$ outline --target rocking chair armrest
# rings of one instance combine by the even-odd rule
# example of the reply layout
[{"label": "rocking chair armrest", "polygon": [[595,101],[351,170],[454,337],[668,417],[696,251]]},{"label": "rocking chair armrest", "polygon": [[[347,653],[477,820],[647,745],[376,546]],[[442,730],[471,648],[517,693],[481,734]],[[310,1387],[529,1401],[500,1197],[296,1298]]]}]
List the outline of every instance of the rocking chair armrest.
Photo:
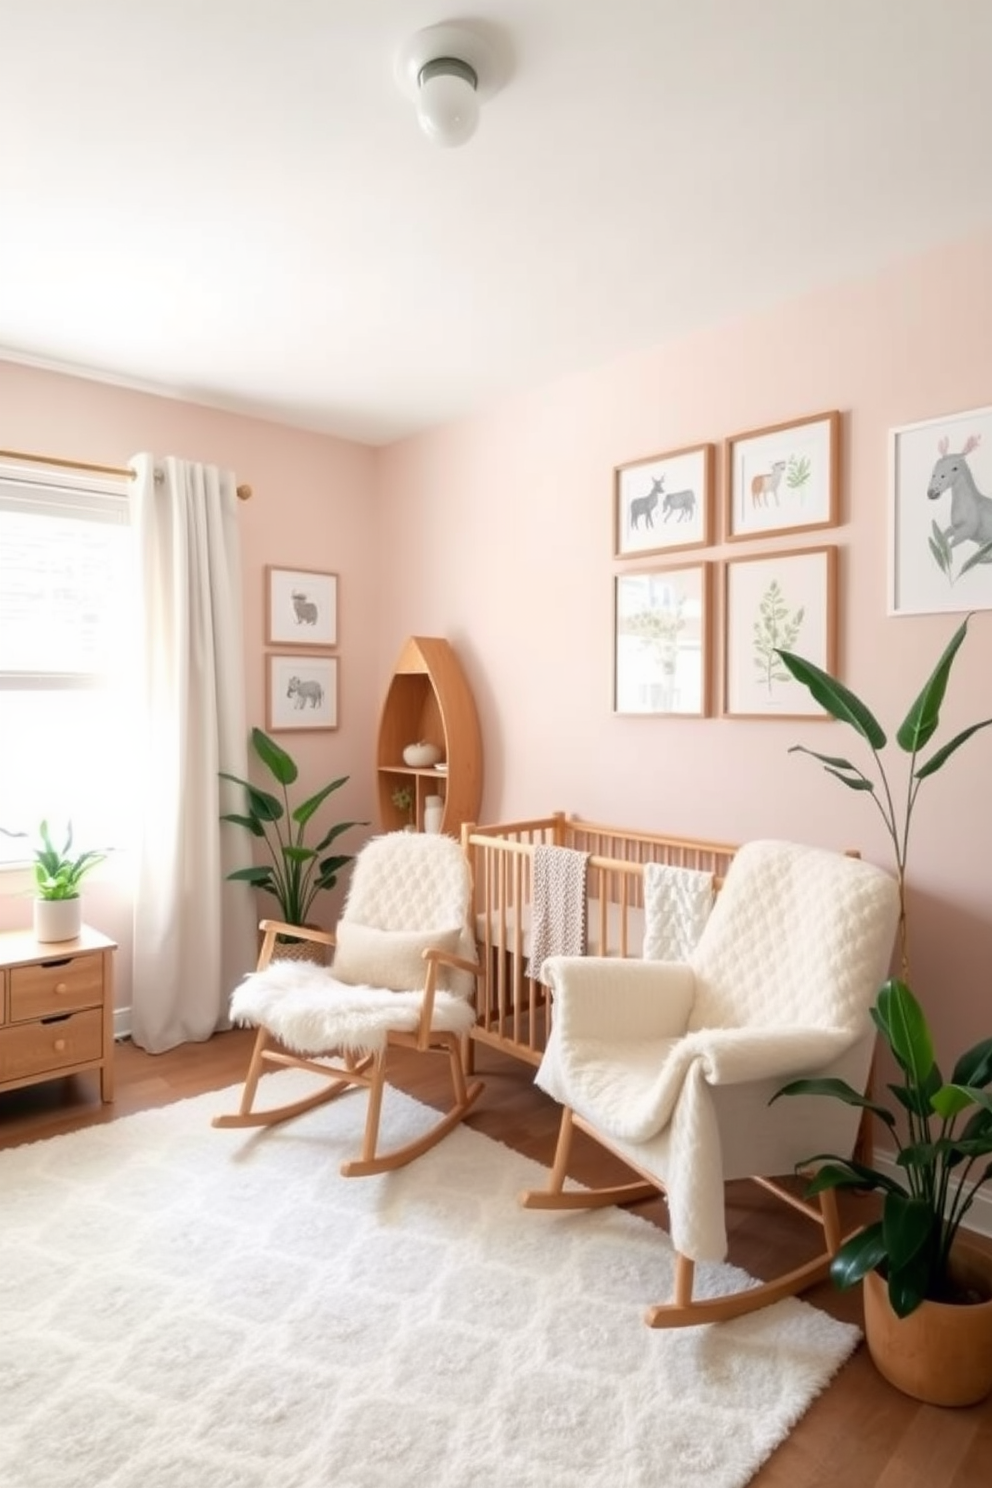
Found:
[{"label": "rocking chair armrest", "polygon": [[263,939],[258,958],[257,970],[264,970],[271,962],[277,937],[283,935],[298,940],[308,941],[331,947],[336,946],[336,938],[334,932],[327,932],[314,927],[292,925],[284,922],[263,918],[259,923],[259,928],[263,935]]},{"label": "rocking chair armrest", "polygon": [[544,961],[544,974],[549,978],[553,994],[555,1017],[568,1032],[569,1037],[612,1040],[673,1038],[684,1034],[695,994],[695,976],[689,964],[613,957],[554,957]]},{"label": "rocking chair armrest", "polygon": [[478,978],[481,974],[481,968],[478,963],[441,948],[428,947],[422,952],[424,959],[432,959],[452,968],[463,970]]}]

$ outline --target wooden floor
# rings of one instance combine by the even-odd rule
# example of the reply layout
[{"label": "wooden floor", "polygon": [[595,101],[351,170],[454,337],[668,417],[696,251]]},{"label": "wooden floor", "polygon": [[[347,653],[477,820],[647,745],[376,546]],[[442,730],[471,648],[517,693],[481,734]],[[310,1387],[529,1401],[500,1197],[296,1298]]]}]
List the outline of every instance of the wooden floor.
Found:
[{"label": "wooden floor", "polygon": [[[862,1346],[752,1482],[759,1488],[989,1488],[992,1483],[992,1401],[958,1412],[922,1406],[899,1394],[880,1379]],[[0,1095],[0,1148],[55,1135],[239,1082],[246,1067],[251,1035],[237,1031],[153,1057],[124,1042],[116,1048],[117,1097],[112,1107],[101,1107],[92,1075],[57,1081]],[[484,1049],[477,1054],[477,1067],[487,1086],[467,1124],[543,1163],[550,1163],[557,1126],[557,1107],[534,1087],[529,1073],[518,1063]],[[814,1228],[750,1184],[735,1184],[730,1192],[731,1260],[758,1277],[782,1270],[809,1255]],[[394,1083],[424,1101],[444,1104],[443,1070],[422,1072],[423,1059],[397,1054]],[[608,1182],[617,1170],[613,1160],[577,1133],[573,1176],[588,1183]],[[840,1294],[827,1283],[806,1294],[806,1299],[841,1319],[861,1323],[860,1292]],[[648,1218],[664,1223],[660,1201],[638,1209]],[[851,1226],[866,1216],[854,1199],[844,1213]]]}]

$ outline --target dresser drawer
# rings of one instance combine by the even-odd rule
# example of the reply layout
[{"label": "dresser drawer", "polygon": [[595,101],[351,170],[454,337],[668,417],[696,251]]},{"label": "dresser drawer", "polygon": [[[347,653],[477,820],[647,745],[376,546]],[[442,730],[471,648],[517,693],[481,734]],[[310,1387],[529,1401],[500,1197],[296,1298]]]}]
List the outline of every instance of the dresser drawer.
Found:
[{"label": "dresser drawer", "polygon": [[0,1084],[43,1072],[57,1073],[59,1069],[85,1062],[100,1060],[102,1053],[102,1010],[95,1008],[42,1022],[0,1028]]},{"label": "dresser drawer", "polygon": [[9,1021],[13,1023],[101,1005],[103,998],[103,961],[100,953],[57,958],[51,961],[9,968]]}]

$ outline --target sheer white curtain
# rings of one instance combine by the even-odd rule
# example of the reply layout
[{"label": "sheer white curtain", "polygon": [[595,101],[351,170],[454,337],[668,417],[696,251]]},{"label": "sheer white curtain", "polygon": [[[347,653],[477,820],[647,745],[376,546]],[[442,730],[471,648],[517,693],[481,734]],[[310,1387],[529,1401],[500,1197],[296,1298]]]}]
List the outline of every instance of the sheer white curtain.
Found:
[{"label": "sheer white curtain", "polygon": [[142,453],[131,462],[136,471],[133,522],[138,556],[140,649],[144,676],[143,719],[139,730],[138,807],[140,816],[136,857],[132,1029],[134,1041],[150,1052],[161,1052],[184,1042],[203,1040],[228,1023],[228,1000],[233,987],[254,963],[255,905],[249,886],[225,882],[227,872],[243,864],[244,844],[230,841],[234,829],[220,826],[220,768],[247,776],[247,734],[244,691],[242,592],[236,487],[232,473],[170,457],[161,460]]}]

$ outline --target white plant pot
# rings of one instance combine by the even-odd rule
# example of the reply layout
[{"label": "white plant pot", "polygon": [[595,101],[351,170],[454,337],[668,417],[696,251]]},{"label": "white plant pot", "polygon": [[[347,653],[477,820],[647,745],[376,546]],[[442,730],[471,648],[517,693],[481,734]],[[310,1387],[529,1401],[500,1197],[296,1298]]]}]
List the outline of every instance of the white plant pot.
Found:
[{"label": "white plant pot", "polygon": [[34,936],[37,941],[44,943],[72,940],[79,936],[82,922],[81,907],[81,898],[77,896],[72,898],[52,900],[36,898],[34,902]]}]

